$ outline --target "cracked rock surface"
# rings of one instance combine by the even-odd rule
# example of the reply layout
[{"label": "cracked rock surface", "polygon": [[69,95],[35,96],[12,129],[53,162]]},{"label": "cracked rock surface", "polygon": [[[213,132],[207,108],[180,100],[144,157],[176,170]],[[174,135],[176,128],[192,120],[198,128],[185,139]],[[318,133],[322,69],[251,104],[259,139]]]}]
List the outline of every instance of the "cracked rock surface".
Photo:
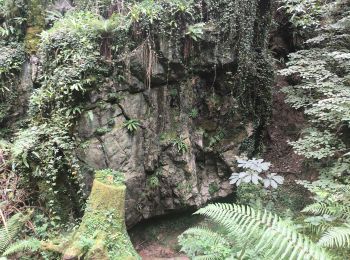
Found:
[{"label": "cracked rock surface", "polygon": [[[149,85],[143,83],[136,77],[140,72],[130,70],[132,75],[126,84],[112,84],[101,93],[95,93],[90,96],[91,108],[82,115],[77,127],[77,131],[82,145],[77,151],[78,158],[88,173],[96,169],[110,168],[125,173],[127,189],[126,204],[126,222],[130,227],[142,220],[180,210],[199,207],[209,201],[230,195],[234,188],[228,183],[228,178],[234,169],[234,161],[242,141],[249,136],[249,122],[233,109],[235,101],[227,92],[225,85],[225,71],[218,71],[217,77],[223,77],[214,84],[212,75],[182,75],[173,71],[167,72],[163,69],[158,69],[155,73],[156,80]],[[141,126],[133,133],[128,132],[124,125],[124,121],[137,118]],[[180,138],[187,149],[180,152],[174,142]],[[167,74],[174,75],[172,81],[160,80],[167,78]],[[130,68],[140,67],[136,59]],[[224,133],[220,138],[214,139]]]}]

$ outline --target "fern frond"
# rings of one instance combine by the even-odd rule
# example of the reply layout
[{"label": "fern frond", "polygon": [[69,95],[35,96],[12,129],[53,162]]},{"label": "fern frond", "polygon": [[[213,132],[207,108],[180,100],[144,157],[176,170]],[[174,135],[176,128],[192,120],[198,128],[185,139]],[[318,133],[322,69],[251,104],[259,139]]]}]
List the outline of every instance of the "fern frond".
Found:
[{"label": "fern frond", "polygon": [[8,256],[13,254],[16,253],[27,251],[34,252],[38,250],[41,246],[41,242],[38,240],[34,238],[33,238],[26,240],[22,240],[14,243],[7,248],[3,254],[4,256]]},{"label": "fern frond", "polygon": [[196,260],[218,260],[222,259],[221,257],[214,253],[212,254],[197,256],[196,256],[191,259]]},{"label": "fern frond", "polygon": [[308,224],[307,226],[311,233],[312,233],[318,236],[322,234],[327,230],[333,226],[330,223],[324,222],[316,226],[317,225]]},{"label": "fern frond", "polygon": [[30,216],[29,214],[25,215],[21,213],[17,213],[9,219],[8,223],[7,223],[6,227],[4,227],[0,228],[0,254],[2,254],[7,247],[20,231],[24,224],[29,220]]},{"label": "fern frond", "polygon": [[191,235],[199,237],[204,237],[208,240],[209,240],[212,245],[214,246],[218,244],[227,243],[226,239],[220,234],[217,233],[213,231],[208,228],[200,227],[194,227],[187,230],[182,234],[187,235]]},{"label": "fern frond", "polygon": [[350,247],[350,224],[344,224],[344,226],[330,228],[321,238],[318,243],[319,245],[327,247]]},{"label": "fern frond", "polygon": [[311,204],[304,208],[301,212],[314,214],[315,215],[322,215],[326,214],[330,215],[331,213],[329,209],[327,204],[318,202]]},{"label": "fern frond", "polygon": [[302,210],[302,212],[309,213],[316,215],[322,215],[326,214],[332,216],[343,218],[347,219],[350,214],[350,206],[346,205],[343,205],[339,203],[333,203],[329,205],[327,203],[317,202],[310,205],[309,205]]},{"label": "fern frond", "polygon": [[292,226],[288,225],[277,216],[266,211],[256,210],[247,206],[231,204],[211,204],[197,211],[196,214],[201,214],[224,226],[230,232],[247,241],[252,241],[248,247],[253,247],[257,255],[264,255],[266,259],[292,259],[296,256],[300,259],[328,259],[325,250],[311,241],[306,237],[297,232]]},{"label": "fern frond", "polygon": [[224,235],[217,233],[213,231],[208,228],[202,227],[193,227],[184,232],[179,238],[179,243],[181,246],[181,250],[187,253],[192,259],[201,260],[216,260],[225,259],[227,255],[226,252],[229,251],[229,244]]}]

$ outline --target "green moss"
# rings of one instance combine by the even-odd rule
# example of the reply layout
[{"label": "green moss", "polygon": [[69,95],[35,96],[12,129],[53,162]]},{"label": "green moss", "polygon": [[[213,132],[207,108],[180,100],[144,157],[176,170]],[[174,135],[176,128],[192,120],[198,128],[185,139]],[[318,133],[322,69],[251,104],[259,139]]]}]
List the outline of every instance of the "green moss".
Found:
[{"label": "green moss", "polygon": [[95,175],[95,179],[103,183],[108,184],[124,184],[125,182],[125,177],[123,173],[119,171],[117,171],[110,169],[104,169],[106,170],[102,170],[96,171]]},{"label": "green moss", "polygon": [[171,141],[177,138],[177,132],[175,131],[168,131],[161,133],[159,139],[160,137],[160,141],[166,143]]},{"label": "green moss", "polygon": [[25,49],[26,53],[33,54],[34,54],[37,52],[40,42],[40,34],[42,31],[43,30],[39,27],[35,26],[36,27],[28,27],[27,30],[24,42],[25,42]]},{"label": "green moss", "polygon": [[97,128],[95,132],[96,135],[101,136],[102,136],[111,131],[112,129],[108,127],[99,127],[101,128]]},{"label": "green moss", "polygon": [[181,191],[188,193],[192,192],[193,188],[193,185],[191,183],[187,182],[182,182],[184,183],[179,183],[177,186],[177,188]]},{"label": "green moss", "polygon": [[219,191],[219,189],[220,189],[218,184],[215,182],[211,183],[209,185],[209,193],[210,195],[214,195],[215,193]]},{"label": "green moss", "polygon": [[117,93],[109,93],[107,97],[107,102],[115,104],[116,103],[120,103],[124,98],[121,94]]},{"label": "green moss", "polygon": [[88,200],[84,216],[78,230],[72,235],[69,243],[69,247],[64,251],[64,257],[74,257],[82,254],[86,254],[88,259],[136,259],[140,259],[133,247],[126,230],[125,221],[125,185],[115,182],[110,178],[114,172],[110,170],[103,170],[97,172],[91,193]]},{"label": "green moss", "polygon": [[158,187],[159,187],[160,183],[158,178],[155,174],[147,178],[147,184],[150,188],[154,189]]}]

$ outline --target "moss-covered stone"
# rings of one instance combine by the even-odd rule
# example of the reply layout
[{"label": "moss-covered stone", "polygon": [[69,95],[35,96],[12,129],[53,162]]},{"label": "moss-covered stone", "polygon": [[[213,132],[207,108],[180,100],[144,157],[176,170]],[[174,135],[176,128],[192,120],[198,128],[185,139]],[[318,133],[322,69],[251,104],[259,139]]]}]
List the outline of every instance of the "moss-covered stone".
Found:
[{"label": "moss-covered stone", "polygon": [[[69,247],[63,252],[63,259],[73,259],[78,258],[83,255],[86,255],[86,259],[140,259],[133,247],[127,233],[124,219],[125,215],[125,211],[124,207],[126,186],[122,184],[116,184],[114,181],[114,176],[106,174],[103,182],[95,179],[85,212],[84,216],[78,230],[72,236],[70,240]],[[84,238],[91,242],[84,244]]]},{"label": "moss-covered stone", "polygon": [[87,260],[122,260],[129,259],[131,260],[140,259],[131,242],[126,229],[125,220],[125,194],[126,186],[120,181],[115,179],[116,177],[115,172],[110,170],[103,170],[97,172],[87,204],[86,209],[79,228],[65,239],[60,239],[60,243],[50,242],[42,242],[42,249],[44,250],[60,252],[63,256],[62,259],[79,259],[82,257]]},{"label": "moss-covered stone", "polygon": [[40,41],[40,34],[42,31],[42,29],[40,27],[36,26],[32,27],[28,27],[26,32],[25,41],[25,49],[26,53],[33,54],[37,52]]}]

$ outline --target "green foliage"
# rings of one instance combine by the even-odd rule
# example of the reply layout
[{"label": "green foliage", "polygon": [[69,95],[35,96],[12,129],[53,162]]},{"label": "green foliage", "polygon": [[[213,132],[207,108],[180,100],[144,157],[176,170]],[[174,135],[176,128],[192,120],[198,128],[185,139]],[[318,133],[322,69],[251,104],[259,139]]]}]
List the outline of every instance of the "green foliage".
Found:
[{"label": "green foliage", "polygon": [[350,224],[344,224],[343,226],[335,227],[333,227],[327,230],[318,243],[323,246],[330,247],[338,247],[342,248],[346,247],[349,248],[350,246]]},{"label": "green foliage", "polygon": [[210,182],[208,191],[210,195],[213,195],[220,190],[220,189],[219,185],[215,182],[212,183],[211,184]]},{"label": "green foliage", "polygon": [[12,44],[8,45],[0,45],[1,56],[0,57],[0,77],[3,81],[3,78],[7,75],[5,74],[10,74],[20,70],[24,61],[25,55],[22,46],[15,45],[15,44]]},{"label": "green foliage", "polygon": [[125,127],[129,133],[134,133],[141,125],[140,121],[136,119],[132,119],[128,120],[124,122],[123,127]]},{"label": "green foliage", "polygon": [[26,1],[22,0],[0,0],[0,37],[2,38],[9,39],[13,40],[14,39],[18,39],[24,33],[21,31],[22,27],[26,20],[25,13],[27,6]]},{"label": "green foliage", "polygon": [[329,5],[324,4],[327,1],[317,0],[282,0],[280,8],[284,9],[286,13],[290,16],[290,21],[296,28],[300,28],[305,29],[309,27],[317,27],[320,23],[319,19],[324,12],[326,12]]},{"label": "green foliage", "polygon": [[293,182],[287,182],[275,189],[267,189],[259,185],[255,185],[251,183],[243,183],[238,186],[236,192],[236,204],[247,205],[255,209],[265,209],[284,217],[289,218],[294,217],[298,218],[302,209],[312,201],[309,197],[309,191],[302,186],[297,184]]},{"label": "green foliage", "polygon": [[[335,159],[342,155],[347,149],[341,136],[343,131],[338,131],[349,125],[349,106],[350,102],[349,98],[348,78],[350,62],[349,55],[349,50],[350,46],[343,43],[343,41],[350,29],[350,26],[346,24],[339,24],[337,6],[340,2],[336,2],[335,7],[331,8],[329,14],[327,22],[321,27],[316,37],[309,39],[306,43],[307,49],[292,53],[286,69],[281,70],[280,73],[290,79],[291,85],[282,90],[287,94],[287,102],[297,109],[302,108],[310,123],[312,128],[306,130],[300,140],[291,143],[296,152],[311,159]],[[349,17],[345,9],[342,13],[343,18]],[[322,8],[329,8],[326,4]],[[333,14],[335,20],[333,23]]]},{"label": "green foliage", "polygon": [[255,158],[248,160],[239,158],[237,159],[238,167],[245,170],[241,172],[233,173],[230,178],[230,184],[236,184],[238,187],[242,183],[252,183],[256,185],[262,182],[265,188],[270,188],[268,187],[276,188],[284,182],[284,177],[280,176],[275,173],[266,173],[262,178],[259,174],[263,172],[267,172],[269,170],[271,163],[267,162],[263,162],[263,159],[255,159]]},{"label": "green foliage", "polygon": [[181,137],[179,137],[175,139],[172,142],[173,146],[176,147],[177,151],[181,154],[186,153],[188,150],[188,146],[184,139]]},{"label": "green foliage", "polygon": [[99,170],[95,172],[95,179],[107,184],[114,184],[116,185],[125,183],[125,177],[124,173],[110,169],[105,169],[103,170]]},{"label": "green foliage", "polygon": [[[195,227],[189,229],[182,234],[179,238],[179,242],[181,246],[181,251],[185,252],[189,256],[193,259],[227,259],[230,255],[230,244],[224,236],[213,231],[208,228],[202,227]],[[205,252],[205,255],[201,255]]]},{"label": "green foliage", "polygon": [[16,99],[18,94],[18,90],[16,88],[18,81],[16,77],[18,73],[22,70],[22,66],[25,59],[25,55],[24,50],[22,45],[18,43],[5,44],[0,41],[0,122],[5,121],[9,117],[9,113],[16,104]]},{"label": "green foliage", "polygon": [[74,150],[78,145],[73,135],[75,123],[79,118],[89,93],[98,90],[97,86],[103,83],[110,67],[106,61],[106,57],[100,53],[101,37],[105,34],[104,20],[98,16],[87,12],[74,12],[57,21],[51,29],[43,32],[39,50],[42,60],[42,75],[39,79],[40,88],[36,89],[30,99],[30,123],[27,129],[20,130],[15,139],[13,150],[14,162],[18,170],[28,179],[32,180],[31,184],[35,183],[34,189],[40,189],[40,198],[50,210],[50,214],[63,221],[69,219],[69,212],[77,212],[77,208],[84,197],[83,190],[84,184],[81,180],[83,177]]},{"label": "green foliage", "polygon": [[205,23],[196,23],[198,24],[190,25],[188,28],[186,34],[187,35],[193,39],[193,40],[197,41],[201,39],[202,39],[204,33],[203,29],[204,30]]},{"label": "green foliage", "polygon": [[193,108],[193,110],[192,108],[189,114],[189,116],[193,119],[197,118],[199,114],[199,112],[197,108]]},{"label": "green foliage", "polygon": [[326,131],[321,132],[314,128],[312,129],[308,129],[304,130],[304,137],[300,138],[299,140],[294,142],[290,142],[294,149],[296,153],[304,156],[307,158],[317,159],[321,159],[333,157],[337,153],[341,153],[339,152],[345,151],[345,146],[341,140],[335,135],[326,130]]},{"label": "green foliage", "polygon": [[[349,145],[345,133],[349,126],[350,111],[349,88],[349,71],[350,65],[349,52],[350,46],[347,41],[350,30],[350,24],[346,22],[349,18],[349,8],[348,1],[331,1],[329,5],[319,1],[320,9],[328,9],[327,15],[321,19],[317,13],[305,12],[304,15],[311,17],[319,27],[315,37],[307,40],[305,44],[306,49],[291,54],[287,67],[280,72],[285,75],[291,84],[283,90],[287,97],[286,101],[294,108],[303,110],[308,122],[309,128],[303,131],[301,138],[291,144],[297,153],[306,157],[312,165],[317,167],[320,171],[319,180],[312,182],[298,181],[313,194],[314,203],[304,208],[303,212],[309,215],[304,220],[308,230],[312,232],[320,245],[330,247],[348,247],[347,241],[350,237],[348,232],[350,203],[349,192],[349,179],[348,175],[349,163],[348,153]],[[333,252],[340,257],[349,254],[342,249]],[[310,1],[309,5],[314,5],[315,1]]]},{"label": "green foliage", "polygon": [[[255,185],[251,183],[242,183],[237,187],[236,196],[236,201],[238,204],[250,206],[254,208],[261,209],[261,205],[265,202],[269,201],[269,197],[268,190],[267,190],[260,186]],[[263,204],[264,208],[268,208],[265,204],[264,206]]]},{"label": "green foliage", "polygon": [[18,213],[13,216],[5,223],[4,222],[4,226],[0,228],[0,255],[4,253],[5,250],[7,250],[18,234],[22,229],[25,224],[30,218],[30,214],[25,215],[21,213]]},{"label": "green foliage", "polygon": [[25,240],[21,240],[14,243],[9,246],[3,254],[4,256],[8,256],[12,255],[16,253],[29,252],[34,252],[38,251],[41,247],[41,242],[38,240],[34,238],[32,238]]},{"label": "green foliage", "polygon": [[153,175],[147,178],[147,182],[148,186],[152,188],[153,189],[157,188],[158,186],[159,188],[160,183],[159,179],[157,175]]},{"label": "green foliage", "polygon": [[97,128],[95,132],[96,135],[101,136],[102,136],[111,131],[111,130],[113,130],[108,127],[99,127],[101,128]]},{"label": "green foliage", "polygon": [[209,147],[212,147],[220,142],[225,136],[225,131],[221,129],[217,132],[217,133],[209,138]]},{"label": "green foliage", "polygon": [[[80,168],[74,153],[75,143],[72,139],[67,128],[65,121],[60,118],[55,116],[50,123],[33,126],[19,133],[12,148],[12,153],[14,158],[14,162],[18,170],[27,178],[34,178],[38,181],[41,194],[40,198],[45,202],[53,215],[59,214],[66,218],[68,217],[67,213],[63,210],[73,206],[72,203],[78,203],[78,199],[74,185],[78,183],[78,178],[77,174]],[[70,199],[67,201],[60,200],[68,195]],[[64,178],[58,178],[63,171],[65,173]]]},{"label": "green foliage", "polygon": [[[197,211],[196,214],[200,214],[205,216],[218,225],[224,227],[224,231],[220,233],[201,228],[191,229],[185,232],[179,238],[179,242],[182,247],[182,250],[195,259],[292,259],[297,256],[300,258],[329,259],[325,250],[312,242],[308,238],[297,232],[293,226],[280,219],[279,217],[266,211],[255,210],[247,206],[243,206],[232,204],[211,204]],[[207,240],[212,241],[211,245],[206,243]],[[216,251],[220,243],[220,247],[220,252]]]},{"label": "green foliage", "polygon": [[302,212],[314,215],[303,220],[308,224],[309,229],[320,238],[318,243],[323,246],[330,247],[349,247],[348,239],[350,239],[349,225],[350,203],[349,193],[350,189],[349,185],[346,185],[336,182],[329,178],[328,179],[323,176],[320,180],[311,183],[304,181],[298,181],[311,191],[314,195],[315,202],[305,207]]}]

